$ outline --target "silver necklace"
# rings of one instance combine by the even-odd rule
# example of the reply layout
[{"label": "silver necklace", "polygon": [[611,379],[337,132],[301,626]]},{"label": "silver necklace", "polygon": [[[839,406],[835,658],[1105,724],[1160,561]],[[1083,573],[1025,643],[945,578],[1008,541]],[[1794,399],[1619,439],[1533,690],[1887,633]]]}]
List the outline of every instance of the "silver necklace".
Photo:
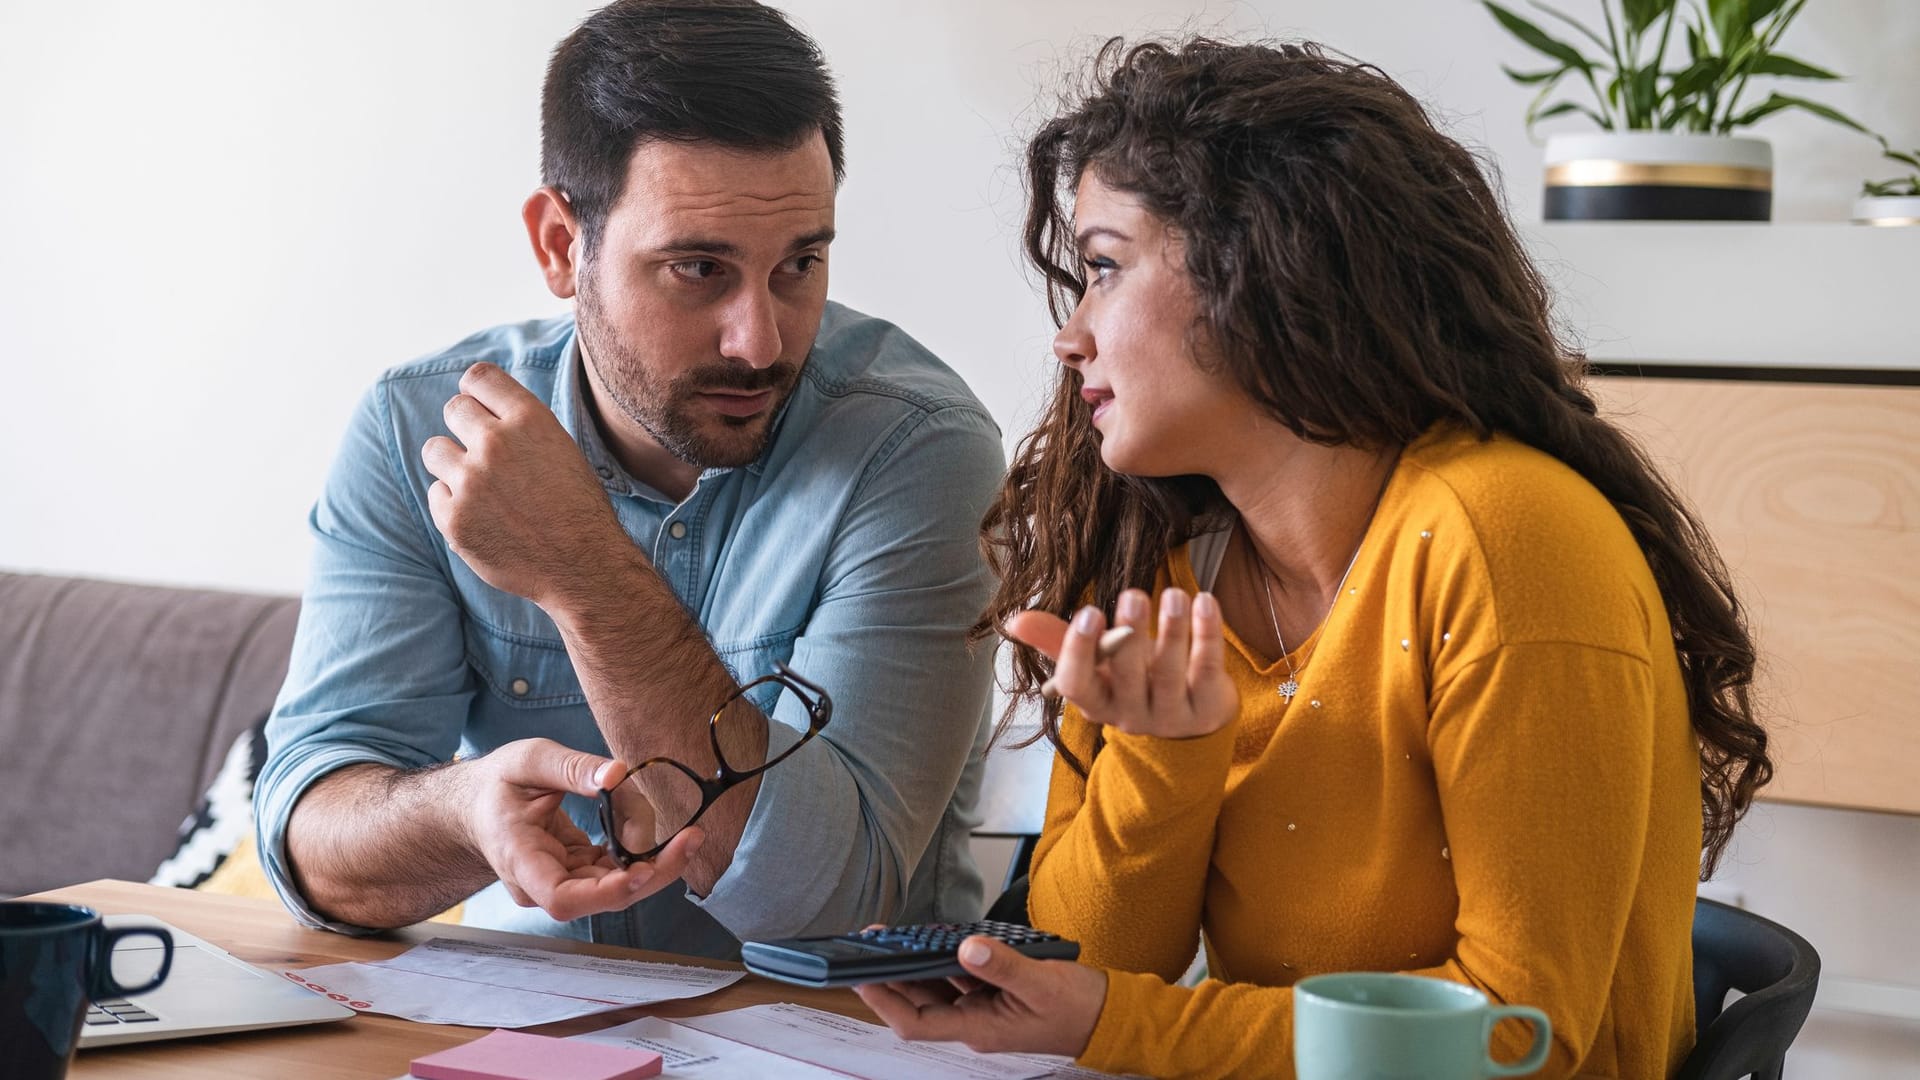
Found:
[{"label": "silver necklace", "polygon": [[[1276,610],[1271,593],[1271,579],[1274,575],[1255,549],[1249,533],[1247,541],[1247,549],[1260,568],[1262,586],[1276,640],[1279,646],[1281,659],[1287,665],[1287,678],[1277,686],[1278,695],[1289,704],[1299,690],[1296,667],[1291,660],[1279,627]],[[1364,531],[1361,544],[1357,546],[1336,588],[1334,597],[1321,621],[1323,625],[1329,619],[1364,544]]]}]

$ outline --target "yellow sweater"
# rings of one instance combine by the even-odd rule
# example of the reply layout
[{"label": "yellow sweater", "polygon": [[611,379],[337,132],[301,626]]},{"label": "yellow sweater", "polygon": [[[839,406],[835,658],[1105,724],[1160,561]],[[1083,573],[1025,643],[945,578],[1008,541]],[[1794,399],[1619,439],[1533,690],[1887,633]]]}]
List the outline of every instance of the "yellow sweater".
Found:
[{"label": "yellow sweater", "polygon": [[[1036,925],[1082,942],[1084,962],[1110,969],[1106,1002],[1081,1064],[1158,1077],[1293,1076],[1291,984],[1314,973],[1394,969],[1471,984],[1497,1002],[1539,1006],[1553,1021],[1553,1052],[1540,1077],[1668,1077],[1693,1044],[1690,931],[1702,830],[1697,749],[1665,609],[1643,556],[1611,504],[1563,463],[1505,437],[1485,444],[1456,429],[1436,429],[1403,452],[1343,590],[1323,627],[1292,656],[1309,659],[1291,705],[1275,693],[1285,665],[1257,660],[1228,629],[1227,666],[1243,697],[1239,719],[1215,735],[1181,741],[1110,733],[1085,782],[1056,759],[1029,904]],[[1195,989],[1174,986],[1203,931],[1211,978]],[[1495,1057],[1512,1061],[1523,1052],[1530,1029],[1511,1021],[1496,1030]],[[1069,708],[1062,735],[1084,762],[1093,727]],[[1186,549],[1173,553],[1164,580],[1196,589]]]}]

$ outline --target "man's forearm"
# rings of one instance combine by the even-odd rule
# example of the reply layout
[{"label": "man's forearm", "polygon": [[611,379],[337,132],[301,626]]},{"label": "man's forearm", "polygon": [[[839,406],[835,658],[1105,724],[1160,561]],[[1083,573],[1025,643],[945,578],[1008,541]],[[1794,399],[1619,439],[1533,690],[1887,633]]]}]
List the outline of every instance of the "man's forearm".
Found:
[{"label": "man's forearm", "polygon": [[373,764],[351,765],[322,777],[303,794],[292,811],[286,834],[287,859],[297,888],[315,912],[331,920],[380,929],[408,925],[442,912],[495,880],[495,873],[472,844],[457,815],[472,801],[471,765],[459,763],[410,772]]},{"label": "man's forearm", "polygon": [[[738,688],[734,678],[713,651],[701,628],[638,549],[594,579],[590,589],[552,605],[548,612],[560,630],[589,706],[615,756],[634,764],[658,756],[674,758],[711,777],[717,771],[707,727],[713,708]],[[728,791],[699,821],[706,838],[684,878],[697,894],[707,894],[729,866],[760,788],[757,778]],[[735,702],[722,726],[722,745],[730,763],[748,768],[765,760],[768,722],[749,702]],[[693,807],[667,807],[666,813],[690,812]]]}]

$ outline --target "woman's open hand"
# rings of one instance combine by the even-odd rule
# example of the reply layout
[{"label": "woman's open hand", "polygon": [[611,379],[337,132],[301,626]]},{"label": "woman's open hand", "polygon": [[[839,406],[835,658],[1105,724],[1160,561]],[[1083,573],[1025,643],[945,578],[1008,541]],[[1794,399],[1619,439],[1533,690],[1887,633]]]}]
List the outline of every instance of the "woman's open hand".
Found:
[{"label": "woman's open hand", "polygon": [[1126,733],[1181,739],[1209,734],[1229,724],[1239,710],[1238,692],[1224,668],[1223,624],[1217,600],[1207,592],[1191,598],[1181,589],[1169,588],[1161,594],[1158,632],[1150,636],[1151,604],[1144,590],[1126,590],[1117,600],[1114,625],[1132,628],[1135,633],[1103,660],[1097,646],[1107,623],[1101,610],[1088,605],[1076,613],[1071,624],[1047,612],[1023,611],[1008,620],[1008,635],[1055,659],[1056,669],[1049,685],[1078,708],[1086,719]]}]

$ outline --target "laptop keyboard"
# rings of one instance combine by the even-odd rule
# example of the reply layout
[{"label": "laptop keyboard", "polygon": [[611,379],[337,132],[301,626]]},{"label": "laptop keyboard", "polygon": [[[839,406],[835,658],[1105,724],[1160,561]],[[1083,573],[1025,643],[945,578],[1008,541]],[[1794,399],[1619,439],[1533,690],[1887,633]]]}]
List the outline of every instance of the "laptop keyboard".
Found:
[{"label": "laptop keyboard", "polygon": [[85,1023],[90,1026],[110,1024],[156,1022],[160,1018],[127,1000],[107,1000],[89,1004],[85,1017]]}]

